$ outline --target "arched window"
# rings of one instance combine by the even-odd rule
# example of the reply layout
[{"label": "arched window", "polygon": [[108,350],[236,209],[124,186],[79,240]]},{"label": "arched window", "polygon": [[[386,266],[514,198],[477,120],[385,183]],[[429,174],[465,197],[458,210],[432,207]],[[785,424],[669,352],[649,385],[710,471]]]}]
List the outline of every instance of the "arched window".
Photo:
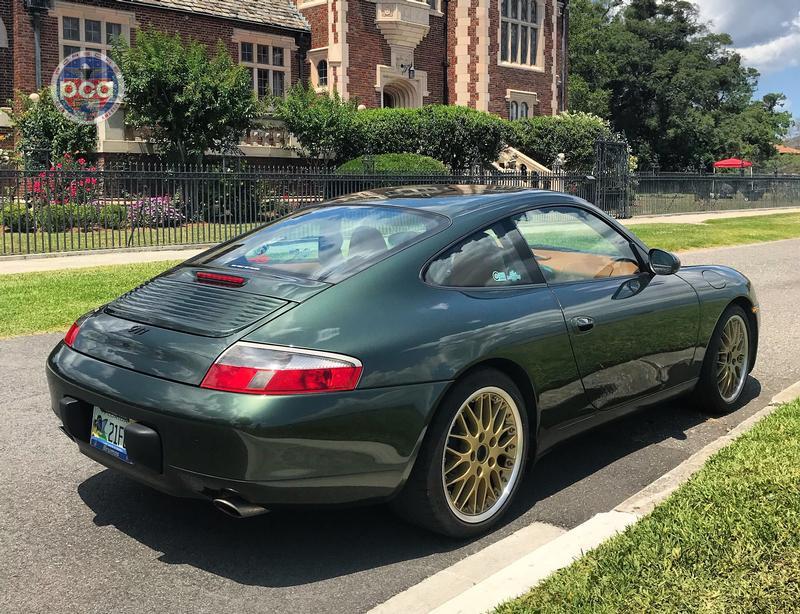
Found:
[{"label": "arched window", "polygon": [[527,118],[528,116],[528,105],[525,101],[520,103],[519,112],[519,118]]},{"label": "arched window", "polygon": [[328,65],[327,61],[323,59],[317,63],[317,86],[327,86],[328,82]]},{"label": "arched window", "polygon": [[518,117],[518,103],[515,101],[511,101],[510,105],[509,118],[511,120],[516,120]]}]

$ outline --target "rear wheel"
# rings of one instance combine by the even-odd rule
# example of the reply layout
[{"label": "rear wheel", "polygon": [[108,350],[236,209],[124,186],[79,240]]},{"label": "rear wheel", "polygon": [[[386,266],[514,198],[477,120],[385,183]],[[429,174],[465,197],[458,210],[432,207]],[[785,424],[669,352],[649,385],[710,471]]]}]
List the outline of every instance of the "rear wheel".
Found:
[{"label": "rear wheel", "polygon": [[746,382],[750,364],[750,349],[751,333],[747,315],[741,307],[733,305],[726,309],[719,321],[709,344],[698,384],[695,391],[695,401],[700,408],[711,413],[720,414],[730,411],[740,398]]},{"label": "rear wheel", "polygon": [[465,537],[481,533],[493,526],[507,509],[516,492],[524,472],[527,449],[527,416],[522,398],[513,381],[501,372],[489,368],[474,372],[456,384],[444,400],[431,424],[409,480],[392,506],[405,518],[434,531],[455,537]]}]

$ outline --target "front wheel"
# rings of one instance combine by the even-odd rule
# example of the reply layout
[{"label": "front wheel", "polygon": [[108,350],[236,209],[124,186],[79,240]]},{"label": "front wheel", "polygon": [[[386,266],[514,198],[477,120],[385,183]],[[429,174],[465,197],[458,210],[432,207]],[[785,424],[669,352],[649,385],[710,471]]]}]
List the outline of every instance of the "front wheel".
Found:
[{"label": "front wheel", "polygon": [[474,372],[455,384],[444,400],[431,424],[409,480],[393,505],[394,509],[411,522],[453,537],[466,537],[482,533],[497,523],[512,501],[523,475],[528,447],[527,413],[520,392],[511,379],[501,372],[491,369],[484,369]]},{"label": "front wheel", "polygon": [[733,305],[726,309],[716,327],[709,344],[698,384],[694,394],[696,403],[700,408],[713,414],[721,414],[729,412],[740,399],[749,373],[751,332],[747,315],[741,307]]}]

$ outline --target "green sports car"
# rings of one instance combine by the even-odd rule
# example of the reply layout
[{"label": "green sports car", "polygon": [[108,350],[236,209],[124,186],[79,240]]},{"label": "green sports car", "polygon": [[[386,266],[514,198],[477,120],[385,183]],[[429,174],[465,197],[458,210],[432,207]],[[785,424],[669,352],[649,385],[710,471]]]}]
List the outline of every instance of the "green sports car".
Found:
[{"label": "green sports car", "polygon": [[756,357],[759,325],[758,304],[749,280],[735,270],[717,266],[682,267],[674,254],[646,247],[625,228],[587,202],[561,193],[479,186],[416,186],[364,192],[294,213],[200,254],[79,319],[47,359],[47,372],[53,407],[66,434],[92,459],[167,493],[205,499],[231,515],[243,517],[290,505],[335,505],[387,501],[405,518],[452,537],[478,534],[495,524],[514,498],[527,466],[564,439],[642,407],[688,392],[709,412],[725,412],[736,405]]}]

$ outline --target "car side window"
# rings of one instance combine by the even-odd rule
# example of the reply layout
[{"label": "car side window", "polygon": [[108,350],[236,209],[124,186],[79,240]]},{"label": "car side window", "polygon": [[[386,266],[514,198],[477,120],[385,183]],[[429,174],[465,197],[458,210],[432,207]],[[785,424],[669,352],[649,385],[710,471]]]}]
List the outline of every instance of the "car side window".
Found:
[{"label": "car side window", "polygon": [[447,250],[431,262],[424,276],[426,282],[437,285],[455,287],[506,287],[532,283],[530,274],[512,238],[512,233],[516,234],[515,230],[509,231],[504,223],[497,223],[489,228],[476,232]]},{"label": "car side window", "polygon": [[550,283],[555,283],[634,275],[641,271],[640,263],[627,238],[598,217],[581,208],[565,206],[556,206],[531,210],[514,217],[513,221],[531,250],[546,280]]}]

